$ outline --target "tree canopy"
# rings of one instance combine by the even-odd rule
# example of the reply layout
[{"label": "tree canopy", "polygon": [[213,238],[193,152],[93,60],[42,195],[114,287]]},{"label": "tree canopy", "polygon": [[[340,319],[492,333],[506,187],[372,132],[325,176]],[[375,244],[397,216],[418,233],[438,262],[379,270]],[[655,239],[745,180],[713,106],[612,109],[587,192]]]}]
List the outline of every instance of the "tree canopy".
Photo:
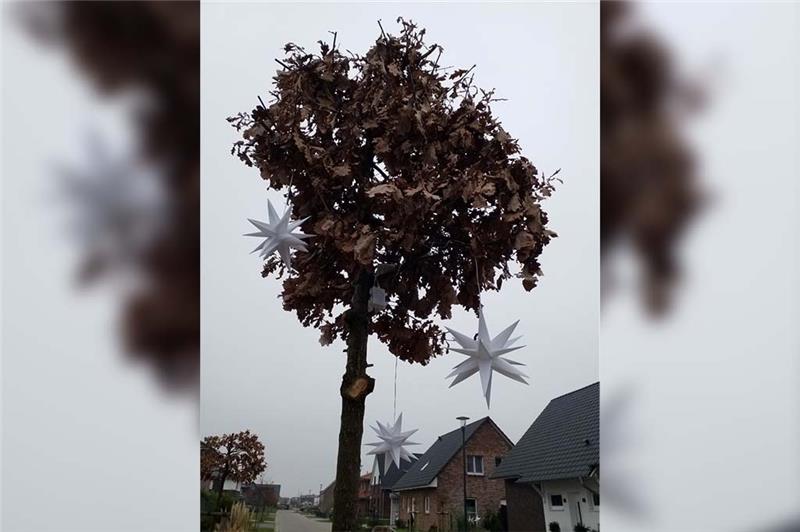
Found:
[{"label": "tree canopy", "polygon": [[269,188],[288,192],[295,219],[309,217],[301,229],[316,236],[308,241],[308,252],[295,254],[294,271],[288,272],[276,257],[267,258],[262,274],[283,276],[283,308],[295,312],[303,325],[320,328],[322,345],[347,336],[343,307],[348,304],[360,273],[390,272],[376,277],[391,304],[387,310],[374,316],[369,327],[395,356],[407,361],[424,363],[445,350],[444,334],[432,318],[450,319],[453,304],[477,311],[482,290],[499,290],[503,282],[517,274],[526,290],[532,290],[541,274],[539,257],[545,245],[556,235],[547,228],[548,217],[540,204],[553,192],[555,176],[545,177],[520,152],[520,146],[490,110],[495,91],[478,89],[473,83],[473,68],[452,69],[440,65],[442,46],[424,44],[425,31],[409,21],[398,19],[402,29],[398,36],[382,33],[364,56],[339,51],[334,33],[332,45],[319,40],[319,51],[312,52],[289,42],[275,78],[270,103],[228,119],[243,134],[232,150],[246,165],[257,167]]},{"label": "tree canopy", "polygon": [[227,478],[244,483],[252,483],[266,468],[264,453],[265,448],[256,435],[246,430],[241,432],[228,434],[208,436],[201,441],[201,479],[206,480],[218,479],[222,484]]}]

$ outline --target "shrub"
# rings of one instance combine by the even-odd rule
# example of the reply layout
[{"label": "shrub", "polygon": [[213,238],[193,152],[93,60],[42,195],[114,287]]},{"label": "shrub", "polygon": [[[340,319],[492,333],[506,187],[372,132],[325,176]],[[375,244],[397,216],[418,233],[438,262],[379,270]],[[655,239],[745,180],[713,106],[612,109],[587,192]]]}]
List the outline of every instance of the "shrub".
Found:
[{"label": "shrub", "polygon": [[554,521],[554,522],[549,523],[549,527],[548,527],[550,532],[560,532],[560,527],[559,523]]},{"label": "shrub", "polygon": [[499,515],[497,513],[489,511],[484,516],[481,520],[482,528],[490,532],[503,532],[503,525]]},{"label": "shrub", "polygon": [[223,519],[215,528],[215,532],[248,532],[252,531],[251,524],[252,513],[241,501],[233,505],[229,516]]}]

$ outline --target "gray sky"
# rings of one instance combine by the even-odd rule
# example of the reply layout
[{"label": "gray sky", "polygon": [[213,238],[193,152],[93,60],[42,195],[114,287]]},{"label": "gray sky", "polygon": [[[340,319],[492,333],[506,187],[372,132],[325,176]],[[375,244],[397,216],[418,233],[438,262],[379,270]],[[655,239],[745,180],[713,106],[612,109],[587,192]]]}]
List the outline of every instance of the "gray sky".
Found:
[{"label": "gray sky", "polygon": [[[224,121],[227,116],[254,108],[258,94],[265,98],[285,42],[293,41],[308,47],[336,30],[341,48],[364,52],[380,32],[376,20],[382,19],[385,30],[396,33],[399,14],[426,27],[428,40],[444,45],[443,65],[476,66],[476,83],[510,100],[494,106],[506,129],[519,139],[524,152],[542,172],[560,171],[565,182],[544,206],[558,235],[540,257],[544,274],[539,287],[527,294],[518,282],[508,282],[501,293],[483,296],[490,331],[497,332],[518,318],[527,348],[515,353],[533,380],[529,387],[499,376],[494,381],[491,410],[487,410],[477,377],[449,389],[445,376],[462,357],[454,353],[432,361],[427,367],[399,364],[397,409],[404,414],[404,428],[418,428],[416,452],[423,452],[435,437],[458,426],[455,417],[463,414],[475,419],[488,415],[516,442],[550,399],[598,380],[598,41],[598,7],[590,4],[480,5],[299,5],[205,4],[202,13],[202,351],[201,434],[222,433],[248,428],[258,433],[267,447],[267,478],[282,485],[284,496],[315,490],[334,479],[340,408],[339,387],[345,361],[341,343],[321,348],[316,329],[304,329],[293,314],[284,312],[278,299],[280,281],[260,277],[261,261],[249,253],[255,243],[241,234],[249,231],[246,217],[264,218],[267,195],[257,170],[247,168],[228,153],[237,133]],[[379,341],[370,339],[369,356],[377,387],[367,400],[365,424],[392,418],[394,359]],[[475,317],[460,310],[447,325],[466,331],[477,329]],[[362,469],[371,468],[372,458],[363,454]],[[374,441],[367,427],[364,442]]]}]

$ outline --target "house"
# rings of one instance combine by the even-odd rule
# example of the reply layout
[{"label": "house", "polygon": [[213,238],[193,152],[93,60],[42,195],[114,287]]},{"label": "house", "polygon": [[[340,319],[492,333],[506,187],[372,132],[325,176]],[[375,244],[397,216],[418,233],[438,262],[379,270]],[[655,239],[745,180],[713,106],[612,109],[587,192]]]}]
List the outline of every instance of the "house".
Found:
[{"label": "house", "polygon": [[[219,479],[216,472],[211,474],[210,478],[201,481],[201,489],[217,491],[219,488]],[[241,492],[242,484],[240,481],[229,478],[227,478],[224,482],[222,489],[227,492],[233,491],[237,492]]]},{"label": "house", "polygon": [[401,460],[399,469],[392,460],[387,458],[385,454],[379,454],[374,457],[371,487],[372,491],[372,500],[370,510],[370,515],[375,518],[382,519],[389,519],[392,526],[399,510],[399,498],[391,492],[394,485],[409,469],[413,462],[423,454],[414,454],[414,461]]},{"label": "house", "polygon": [[325,488],[321,491],[318,497],[318,507],[320,512],[324,515],[330,515],[333,509],[333,498],[335,485],[335,481],[333,481]]},{"label": "house", "polygon": [[478,520],[490,512],[497,513],[505,499],[505,481],[491,478],[496,466],[512,447],[512,442],[488,416],[465,426],[464,430],[465,450],[462,450],[462,429],[460,428],[438,437],[436,441],[409,469],[394,485],[393,491],[399,498],[399,518],[408,523],[413,515],[415,530],[429,531],[432,527],[439,531],[456,530],[458,521],[463,516],[465,503],[464,492],[465,453],[466,457],[466,502],[469,519]]},{"label": "house", "polygon": [[357,517],[360,518],[369,516],[372,496],[371,484],[372,478],[372,473],[368,472],[360,476],[357,497]]},{"label": "house", "polygon": [[[360,476],[358,487],[357,496],[356,514],[358,518],[369,516],[372,502],[372,473],[365,473]],[[335,481],[333,481],[316,496],[317,508],[321,514],[330,516],[333,510],[334,498]]]},{"label": "house", "polygon": [[256,508],[260,509],[272,507],[277,507],[280,497],[280,485],[274,484],[264,484],[255,483],[242,486],[242,493],[245,503],[252,508]]},{"label": "house", "polygon": [[494,472],[493,477],[505,480],[509,531],[550,532],[550,523],[557,523],[560,532],[572,532],[577,524],[582,524],[590,529],[599,530],[599,383],[595,383],[552,400]]}]

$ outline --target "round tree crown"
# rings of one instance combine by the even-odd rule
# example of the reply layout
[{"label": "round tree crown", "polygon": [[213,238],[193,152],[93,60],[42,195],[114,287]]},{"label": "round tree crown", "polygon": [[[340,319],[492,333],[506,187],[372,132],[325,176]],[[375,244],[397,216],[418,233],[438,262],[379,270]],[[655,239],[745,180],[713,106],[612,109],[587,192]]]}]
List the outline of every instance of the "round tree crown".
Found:
[{"label": "round tree crown", "polygon": [[318,54],[291,43],[285,46],[286,56],[274,80],[271,103],[228,119],[244,136],[231,150],[247,165],[257,167],[270,189],[289,188],[294,219],[308,218],[301,230],[317,235],[308,242],[308,252],[295,255],[293,271],[286,271],[274,256],[266,261],[262,275],[284,274],[283,308],[294,311],[303,325],[321,328],[323,345],[347,335],[342,306],[349,304],[359,275],[367,271],[386,292],[389,309],[372,317],[371,329],[396,357],[423,364],[445,350],[444,334],[431,318],[450,319],[453,304],[477,311],[481,290],[499,290],[503,281],[512,276],[508,263],[516,260],[525,290],[532,290],[541,274],[538,256],[553,236],[540,202],[552,193],[555,177],[544,178],[530,161],[521,155],[519,145],[490,112],[495,93],[474,87],[472,69],[450,69],[440,66],[441,46],[423,44],[424,30],[400,18],[400,36],[382,34],[365,55],[342,54],[337,47],[320,41]]}]

